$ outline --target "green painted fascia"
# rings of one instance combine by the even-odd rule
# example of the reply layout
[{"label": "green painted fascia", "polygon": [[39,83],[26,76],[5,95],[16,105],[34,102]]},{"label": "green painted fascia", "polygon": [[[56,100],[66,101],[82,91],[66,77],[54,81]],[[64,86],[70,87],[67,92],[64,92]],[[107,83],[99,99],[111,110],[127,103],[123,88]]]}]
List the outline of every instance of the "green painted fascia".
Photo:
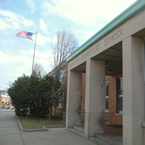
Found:
[{"label": "green painted fascia", "polygon": [[108,24],[106,26],[93,36],[81,46],[75,51],[74,52],[71,56],[69,56],[67,61],[69,62],[76,58],[78,56],[85,51],[91,46],[95,43],[99,41],[102,38],[111,32],[117,27],[119,26],[127,20],[135,15],[141,11],[145,8],[145,0],[139,0],[131,6],[122,13]]}]

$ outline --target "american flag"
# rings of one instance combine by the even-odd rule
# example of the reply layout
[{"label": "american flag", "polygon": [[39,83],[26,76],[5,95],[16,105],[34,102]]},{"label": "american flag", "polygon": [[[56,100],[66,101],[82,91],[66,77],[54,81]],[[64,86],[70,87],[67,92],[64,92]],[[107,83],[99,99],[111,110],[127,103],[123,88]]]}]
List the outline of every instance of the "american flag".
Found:
[{"label": "american flag", "polygon": [[32,37],[34,33],[30,32],[22,31],[20,32],[19,32],[15,35],[18,37],[20,37],[32,40]]}]

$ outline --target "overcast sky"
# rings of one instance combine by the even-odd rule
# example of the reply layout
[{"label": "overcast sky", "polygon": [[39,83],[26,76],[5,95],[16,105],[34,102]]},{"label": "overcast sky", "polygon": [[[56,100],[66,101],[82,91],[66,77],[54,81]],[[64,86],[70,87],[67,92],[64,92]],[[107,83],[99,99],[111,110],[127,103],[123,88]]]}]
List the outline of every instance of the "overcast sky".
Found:
[{"label": "overcast sky", "polygon": [[36,54],[36,62],[42,65],[46,72],[50,71],[53,67],[53,51],[51,47],[55,39],[56,33],[58,31],[64,30],[72,32],[77,38],[80,46],[84,42],[119,14],[136,1],[137,0],[50,0],[0,0],[0,89],[8,88],[9,84],[13,82],[16,78],[24,73],[30,75],[31,71],[32,60],[33,48],[33,43],[32,41],[16,37],[16,33],[23,30],[32,32],[39,31],[38,40],[38,44]]}]

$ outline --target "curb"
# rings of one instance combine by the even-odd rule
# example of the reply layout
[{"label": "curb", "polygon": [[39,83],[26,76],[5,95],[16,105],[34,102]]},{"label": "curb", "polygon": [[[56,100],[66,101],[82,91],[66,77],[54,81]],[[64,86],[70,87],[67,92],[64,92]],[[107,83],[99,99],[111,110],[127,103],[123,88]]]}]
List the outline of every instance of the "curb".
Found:
[{"label": "curb", "polygon": [[23,132],[43,132],[48,131],[48,128],[44,128],[32,129],[24,129],[23,127]]},{"label": "curb", "polygon": [[19,130],[22,131],[23,131],[23,128],[21,123],[17,115],[15,113],[15,116]]}]

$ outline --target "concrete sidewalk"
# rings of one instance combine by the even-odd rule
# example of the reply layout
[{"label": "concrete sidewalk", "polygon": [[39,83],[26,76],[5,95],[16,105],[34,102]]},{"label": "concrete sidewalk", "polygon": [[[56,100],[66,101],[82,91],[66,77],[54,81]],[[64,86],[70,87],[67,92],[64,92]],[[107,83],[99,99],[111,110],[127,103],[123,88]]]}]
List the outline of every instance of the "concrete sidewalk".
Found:
[{"label": "concrete sidewalk", "polygon": [[17,126],[17,123],[15,119],[15,115],[14,112],[1,109],[0,110],[0,145],[23,145],[23,142],[21,134]]},{"label": "concrete sidewalk", "polygon": [[24,137],[25,143],[27,145],[96,145],[94,144],[88,140],[84,138],[70,132],[64,129],[51,129],[47,132],[41,132],[25,133],[23,135],[23,139]]},{"label": "concrete sidewalk", "polygon": [[65,129],[49,129],[48,132],[23,132],[19,131],[15,117],[15,116],[14,112],[10,111],[0,110],[0,145],[96,145],[84,138],[74,134],[70,132]]}]

